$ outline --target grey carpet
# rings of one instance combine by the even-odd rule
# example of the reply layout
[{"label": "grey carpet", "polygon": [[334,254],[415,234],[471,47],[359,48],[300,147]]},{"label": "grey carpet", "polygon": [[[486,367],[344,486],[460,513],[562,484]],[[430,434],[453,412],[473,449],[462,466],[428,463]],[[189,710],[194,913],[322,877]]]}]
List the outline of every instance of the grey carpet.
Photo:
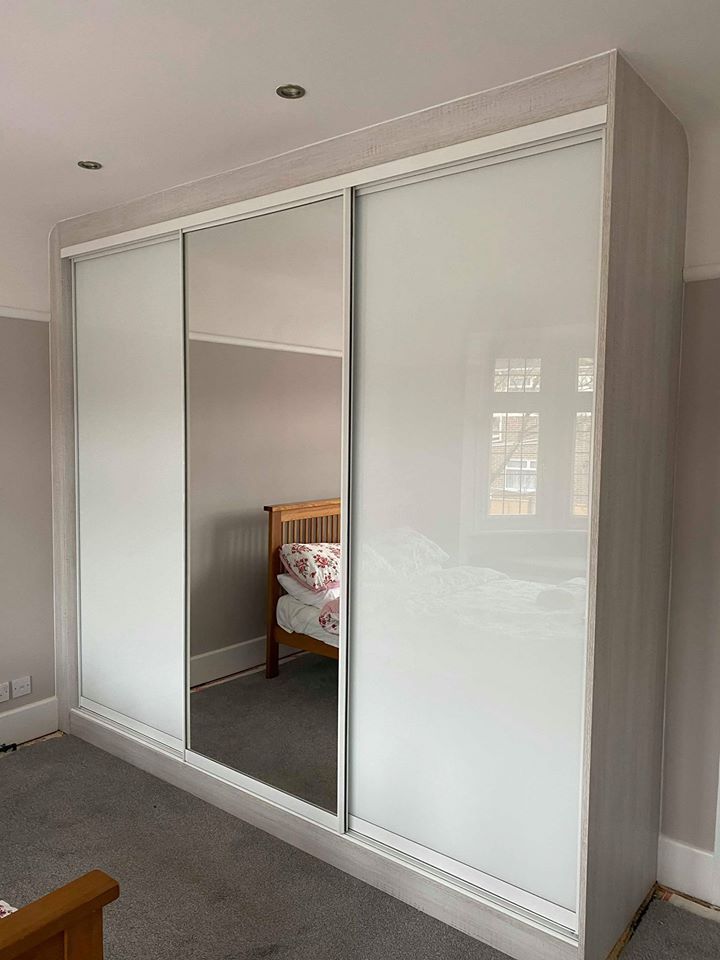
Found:
[{"label": "grey carpet", "polygon": [[395,960],[504,960],[500,953],[215,808],[75,738],[65,737],[37,744],[0,758],[0,897],[19,907],[90,869],[101,868],[120,881],[121,899],[106,910],[106,960]]},{"label": "grey carpet", "polygon": [[[92,868],[104,869],[121,883],[121,899],[106,910],[106,960],[341,960],[507,960],[504,955],[183,792],[71,736],[36,744],[0,758],[0,898],[20,907]],[[716,960],[720,955],[720,925],[663,902],[653,901],[621,960]]]},{"label": "grey carpet", "polygon": [[262,672],[251,674],[193,693],[190,698],[191,723],[190,740],[194,751],[331,811],[336,811],[337,770],[338,675],[337,662],[324,657],[308,654],[280,664],[279,676],[268,681]]},{"label": "grey carpet", "polygon": [[651,902],[638,928],[622,954],[622,960],[718,960],[720,956],[720,922],[704,918],[665,902],[655,900]]}]

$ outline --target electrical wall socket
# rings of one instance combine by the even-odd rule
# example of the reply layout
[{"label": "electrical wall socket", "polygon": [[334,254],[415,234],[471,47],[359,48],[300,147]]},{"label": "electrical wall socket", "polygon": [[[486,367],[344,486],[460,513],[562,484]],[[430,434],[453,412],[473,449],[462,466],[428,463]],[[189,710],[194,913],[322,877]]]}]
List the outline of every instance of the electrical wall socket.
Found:
[{"label": "electrical wall socket", "polygon": [[25,676],[12,680],[12,693],[13,699],[30,694],[32,689],[31,684],[31,676]]},{"label": "electrical wall socket", "polygon": [[8,681],[0,682],[0,703],[10,700],[10,685]]}]

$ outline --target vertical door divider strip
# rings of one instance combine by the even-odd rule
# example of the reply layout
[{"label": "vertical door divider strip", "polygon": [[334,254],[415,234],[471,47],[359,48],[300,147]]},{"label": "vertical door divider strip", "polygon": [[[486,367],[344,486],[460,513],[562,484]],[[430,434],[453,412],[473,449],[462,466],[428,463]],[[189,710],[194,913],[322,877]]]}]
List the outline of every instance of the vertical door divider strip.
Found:
[{"label": "vertical door divider strip", "polygon": [[352,411],[352,279],[353,257],[352,229],[353,221],[353,190],[349,187],[343,191],[343,363],[342,374],[343,394],[342,398],[341,479],[340,539],[342,551],[341,593],[339,647],[338,694],[338,765],[337,814],[338,830],[341,834],[348,831],[347,795],[348,791],[348,732],[349,608],[351,513],[351,433]]}]

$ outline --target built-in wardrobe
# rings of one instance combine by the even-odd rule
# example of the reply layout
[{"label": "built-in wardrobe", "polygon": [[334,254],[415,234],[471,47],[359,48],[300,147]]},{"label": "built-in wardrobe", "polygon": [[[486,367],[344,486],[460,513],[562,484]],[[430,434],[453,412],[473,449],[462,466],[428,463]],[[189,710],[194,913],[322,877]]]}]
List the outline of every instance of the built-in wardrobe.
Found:
[{"label": "built-in wardrobe", "polygon": [[[684,133],[677,121],[621,56],[614,52],[135,202],[59,224],[51,237],[56,603],[63,727],[519,958],[604,958],[618,941],[656,880],[666,619],[687,158]],[[334,305],[342,341],[324,345],[343,357],[339,688],[336,810],[327,810],[196,755],[188,738],[186,373],[195,251],[203,249],[206,288],[223,274],[223,233],[260,218],[279,225],[320,203],[334,204],[333,261],[341,281]],[[227,297],[211,304],[217,342],[229,336],[237,303]],[[284,338],[258,308],[250,337],[267,345]],[[303,240],[278,241],[276,265],[292,260]],[[272,283],[249,278],[255,301],[273,297]],[[312,292],[298,288],[298,307],[312,303]]]}]

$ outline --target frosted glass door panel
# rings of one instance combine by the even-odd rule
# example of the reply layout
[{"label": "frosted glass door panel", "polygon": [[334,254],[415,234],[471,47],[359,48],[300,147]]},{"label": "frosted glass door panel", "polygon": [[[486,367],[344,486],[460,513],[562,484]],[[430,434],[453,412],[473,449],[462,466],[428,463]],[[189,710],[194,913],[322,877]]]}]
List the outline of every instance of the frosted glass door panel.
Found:
[{"label": "frosted glass door panel", "polygon": [[294,345],[337,351],[342,350],[342,324],[337,320],[343,316],[343,200],[336,197],[190,233],[186,236],[186,259],[188,314],[191,335],[202,334],[287,345]]},{"label": "frosted glass door panel", "polygon": [[182,281],[179,240],[171,240],[79,262],[75,266],[81,670],[81,695],[100,707],[180,741],[184,740],[184,474]]},{"label": "frosted glass door panel", "polygon": [[600,235],[601,143],[591,141],[495,164],[361,193],[356,200],[356,236],[350,664],[349,812],[354,829],[421,848],[432,863],[438,854],[572,912],[576,908],[586,621],[590,447],[593,410]]}]

